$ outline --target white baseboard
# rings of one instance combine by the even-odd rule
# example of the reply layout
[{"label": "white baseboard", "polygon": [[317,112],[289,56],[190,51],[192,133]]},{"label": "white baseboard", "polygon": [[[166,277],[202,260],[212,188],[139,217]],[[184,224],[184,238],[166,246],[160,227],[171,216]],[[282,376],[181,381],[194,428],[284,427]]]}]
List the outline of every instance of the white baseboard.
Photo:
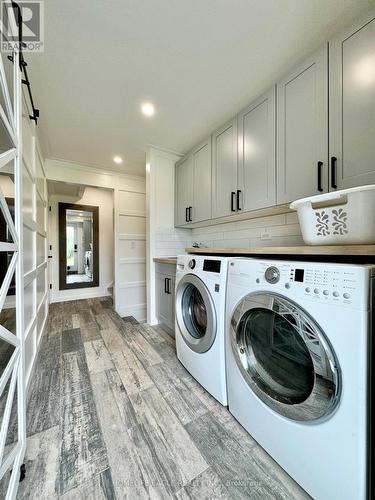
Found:
[{"label": "white baseboard", "polygon": [[68,290],[60,291],[64,293],[58,293],[51,296],[50,303],[62,302],[76,300],[82,300],[91,298],[95,298],[107,296],[112,296],[106,288],[101,288],[97,290],[90,291],[90,289],[82,289]]}]

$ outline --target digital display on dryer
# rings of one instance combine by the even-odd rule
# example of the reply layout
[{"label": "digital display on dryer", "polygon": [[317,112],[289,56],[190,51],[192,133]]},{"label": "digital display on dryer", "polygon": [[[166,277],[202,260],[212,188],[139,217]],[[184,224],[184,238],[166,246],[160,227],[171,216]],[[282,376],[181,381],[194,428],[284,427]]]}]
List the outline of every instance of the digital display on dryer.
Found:
[{"label": "digital display on dryer", "polygon": [[294,281],[299,282],[303,282],[304,280],[304,270],[302,269],[295,269],[294,280]]},{"label": "digital display on dryer", "polygon": [[204,271],[216,273],[220,273],[221,265],[221,261],[219,260],[204,260],[203,269]]}]

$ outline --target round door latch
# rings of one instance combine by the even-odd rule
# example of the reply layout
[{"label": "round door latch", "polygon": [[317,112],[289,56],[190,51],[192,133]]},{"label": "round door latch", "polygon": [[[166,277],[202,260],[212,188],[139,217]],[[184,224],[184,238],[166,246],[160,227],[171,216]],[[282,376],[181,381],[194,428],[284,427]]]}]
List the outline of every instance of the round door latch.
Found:
[{"label": "round door latch", "polygon": [[188,264],[188,265],[190,269],[194,269],[196,265],[196,261],[195,259],[191,259]]},{"label": "round door latch", "polygon": [[239,350],[241,354],[244,354],[245,350],[243,347],[240,347]]},{"label": "round door latch", "polygon": [[270,266],[272,267],[267,268],[265,272],[265,278],[268,283],[273,284],[277,283],[279,281],[280,277],[280,272],[278,268],[274,266]]}]

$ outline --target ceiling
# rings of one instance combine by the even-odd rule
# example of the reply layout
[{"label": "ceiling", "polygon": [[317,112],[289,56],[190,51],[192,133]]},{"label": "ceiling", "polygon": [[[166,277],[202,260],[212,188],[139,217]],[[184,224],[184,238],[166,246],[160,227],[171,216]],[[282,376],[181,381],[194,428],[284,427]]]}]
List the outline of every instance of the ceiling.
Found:
[{"label": "ceiling", "polygon": [[[122,172],[144,175],[146,146],[152,144],[162,148],[184,153],[274,83],[288,69],[318,47],[333,34],[375,4],[374,0],[80,0],[47,0],[45,4],[45,50],[43,54],[27,54],[33,93],[37,106],[41,109],[40,128],[45,156]],[[147,118],[139,112],[142,101],[152,101],[156,109],[155,117]],[[123,165],[115,165],[111,159],[118,154],[124,159]]]}]

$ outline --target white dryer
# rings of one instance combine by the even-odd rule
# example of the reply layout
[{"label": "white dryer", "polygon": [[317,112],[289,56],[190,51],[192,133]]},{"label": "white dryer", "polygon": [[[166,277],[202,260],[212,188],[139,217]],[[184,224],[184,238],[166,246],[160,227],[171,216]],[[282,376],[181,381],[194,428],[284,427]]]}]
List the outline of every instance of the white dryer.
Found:
[{"label": "white dryer", "polygon": [[229,410],[268,453],[316,500],[365,500],[369,487],[369,429],[371,401],[369,374],[373,315],[372,311],[375,292],[375,272],[371,267],[339,264],[233,259],[229,262],[227,290],[227,373]]},{"label": "white dryer", "polygon": [[180,255],[177,260],[176,283],[176,301],[175,305],[176,317],[176,323],[175,332],[177,357],[194,378],[214,397],[223,405],[227,405],[227,397],[225,359],[225,302],[228,259],[220,257],[210,257],[198,255]]}]

